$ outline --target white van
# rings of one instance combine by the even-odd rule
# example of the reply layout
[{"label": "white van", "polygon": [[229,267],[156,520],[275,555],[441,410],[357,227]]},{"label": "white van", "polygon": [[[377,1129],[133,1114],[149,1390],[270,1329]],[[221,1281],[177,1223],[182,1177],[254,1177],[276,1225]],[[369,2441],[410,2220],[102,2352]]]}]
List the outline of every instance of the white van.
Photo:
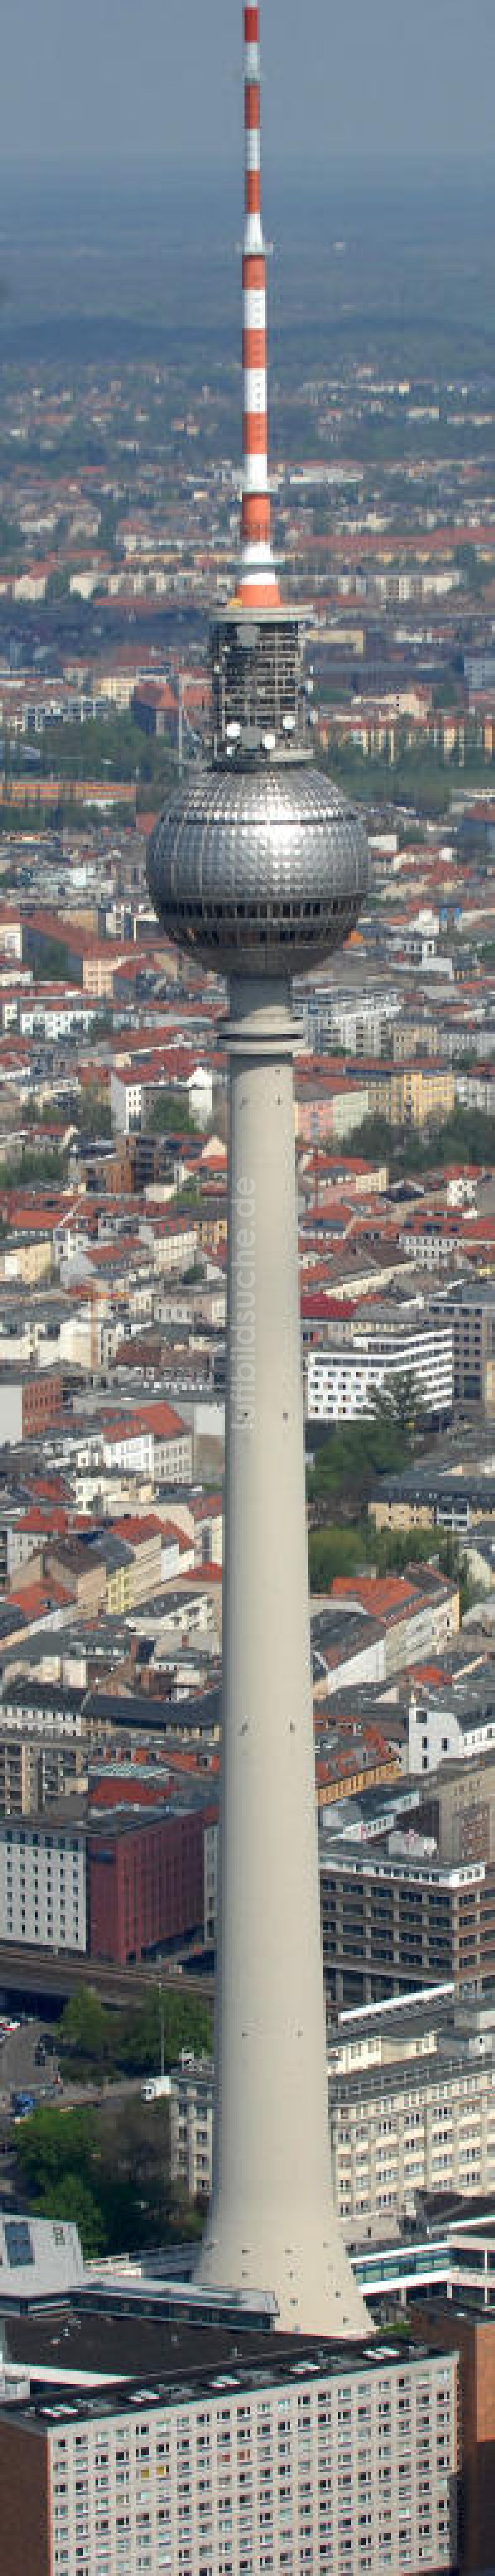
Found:
[{"label": "white van", "polygon": [[161,2076],[147,2078],[142,2087],[141,2099],[145,2102],[151,2102],[171,2094],[171,2079],[169,2074]]}]

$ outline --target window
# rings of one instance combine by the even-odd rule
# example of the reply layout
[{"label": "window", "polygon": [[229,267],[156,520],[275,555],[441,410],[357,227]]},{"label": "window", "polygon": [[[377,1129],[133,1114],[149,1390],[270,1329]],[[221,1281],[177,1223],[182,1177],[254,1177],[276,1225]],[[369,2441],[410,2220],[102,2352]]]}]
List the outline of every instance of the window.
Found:
[{"label": "window", "polygon": [[13,2268],[33,2263],[34,2259],[31,2232],[27,2222],[21,2219],[4,2219],[4,2233],[8,2264]]}]

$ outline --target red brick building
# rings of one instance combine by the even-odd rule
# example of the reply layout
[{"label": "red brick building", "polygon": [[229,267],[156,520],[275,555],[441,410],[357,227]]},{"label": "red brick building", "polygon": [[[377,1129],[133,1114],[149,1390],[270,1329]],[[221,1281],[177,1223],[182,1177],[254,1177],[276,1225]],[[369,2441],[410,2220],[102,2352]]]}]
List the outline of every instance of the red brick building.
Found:
[{"label": "red brick building", "polygon": [[173,1799],[169,1804],[130,1808],[127,1800],[103,1814],[94,1812],[88,1837],[89,1957],[122,1965],[154,1953],[157,1948],[204,1929],[204,1831],[211,1810],[197,1804],[186,1808]]},{"label": "red brick building", "polygon": [[56,1368],[31,1374],[5,1372],[0,1375],[0,1414],[2,1426],[2,1438],[13,1446],[32,1437],[38,1437],[62,1417],[62,1379],[60,1371]]}]

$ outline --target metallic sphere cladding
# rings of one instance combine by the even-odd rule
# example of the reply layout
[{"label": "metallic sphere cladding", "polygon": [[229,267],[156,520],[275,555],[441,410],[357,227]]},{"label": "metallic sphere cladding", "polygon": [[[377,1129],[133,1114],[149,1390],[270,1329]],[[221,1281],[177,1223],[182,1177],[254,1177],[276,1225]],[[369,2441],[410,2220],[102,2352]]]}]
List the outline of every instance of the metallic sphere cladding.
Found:
[{"label": "metallic sphere cladding", "polygon": [[148,884],[164,934],[192,953],[203,966],[227,974],[288,977],[311,971],[342,945],[356,923],[366,893],[368,873],[367,838],[363,816],[346,801],[332,781],[310,764],[237,768],[199,767],[189,772],[173,794],[152,835],[148,855]]}]

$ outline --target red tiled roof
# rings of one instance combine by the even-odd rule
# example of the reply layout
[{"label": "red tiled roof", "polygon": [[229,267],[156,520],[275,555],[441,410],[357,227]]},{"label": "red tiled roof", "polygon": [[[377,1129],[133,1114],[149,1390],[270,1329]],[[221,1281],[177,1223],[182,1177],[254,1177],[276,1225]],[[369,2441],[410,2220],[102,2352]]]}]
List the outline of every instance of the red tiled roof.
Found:
[{"label": "red tiled roof", "polygon": [[182,1579],[185,1584],[202,1588],[203,1584],[221,1585],[222,1579],[222,1567],[215,1562],[211,1561],[195,1568],[184,1572]]},{"label": "red tiled roof", "polygon": [[313,1292],[309,1288],[301,1293],[300,1306],[302,1319],[328,1321],[350,1319],[356,1310],[356,1301],[339,1297],[322,1289]]},{"label": "red tiled roof", "polygon": [[420,1598],[410,1581],[404,1575],[390,1575],[385,1577],[360,1575],[335,1577],[332,1586],[332,1597],[335,1601],[356,1598],[376,1619],[402,1609],[406,1611]]},{"label": "red tiled roof", "polygon": [[141,1516],[125,1515],[118,1520],[112,1522],[112,1534],[119,1537],[131,1546],[137,1546],[155,1536],[162,1538],[162,1523],[153,1513]]},{"label": "red tiled roof", "polygon": [[131,1414],[115,1415],[102,1421],[103,1437],[108,1441],[138,1439],[142,1430],[149,1431],[159,1440],[187,1435],[188,1426],[165,1402],[141,1406]]}]

